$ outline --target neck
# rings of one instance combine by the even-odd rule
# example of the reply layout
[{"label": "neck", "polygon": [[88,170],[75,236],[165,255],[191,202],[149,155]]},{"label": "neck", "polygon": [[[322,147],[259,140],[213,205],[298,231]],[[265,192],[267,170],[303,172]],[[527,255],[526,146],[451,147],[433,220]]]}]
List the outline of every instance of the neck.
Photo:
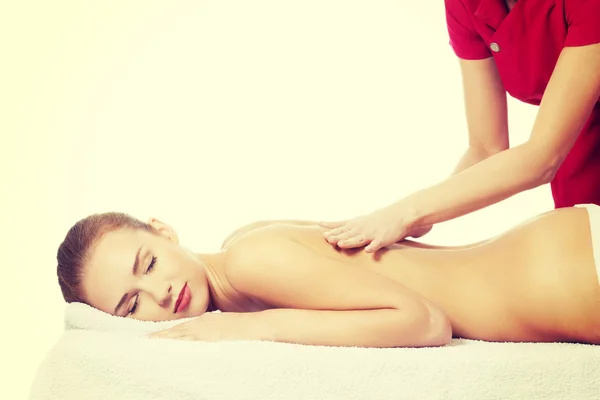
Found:
[{"label": "neck", "polygon": [[210,253],[208,254],[195,254],[195,255],[203,265],[206,273],[209,292],[209,304],[207,312],[212,312],[221,309],[222,299],[225,297],[224,294],[225,293],[223,284],[226,280],[224,274],[224,263],[225,253]]}]

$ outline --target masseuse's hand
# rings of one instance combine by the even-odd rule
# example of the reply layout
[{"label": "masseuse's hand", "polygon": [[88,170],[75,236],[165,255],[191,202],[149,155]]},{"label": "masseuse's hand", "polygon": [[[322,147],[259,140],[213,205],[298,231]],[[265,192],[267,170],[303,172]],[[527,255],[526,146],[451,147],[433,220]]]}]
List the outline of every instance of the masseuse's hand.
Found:
[{"label": "masseuse's hand", "polygon": [[355,248],[366,246],[365,251],[371,253],[402,240],[410,236],[415,237],[421,237],[431,230],[433,226],[415,227],[414,222],[411,217],[412,213],[401,205],[395,204],[388,207],[381,209],[369,214],[345,221],[337,222],[321,222],[321,226],[328,229],[323,235],[330,244],[335,245],[343,249]]},{"label": "masseuse's hand", "polygon": [[157,338],[172,339],[194,341],[207,341],[212,342],[216,341],[239,340],[251,340],[251,334],[242,324],[244,316],[239,313],[216,313],[210,312],[202,315],[189,321],[184,322],[170,328],[149,334],[149,338]]}]

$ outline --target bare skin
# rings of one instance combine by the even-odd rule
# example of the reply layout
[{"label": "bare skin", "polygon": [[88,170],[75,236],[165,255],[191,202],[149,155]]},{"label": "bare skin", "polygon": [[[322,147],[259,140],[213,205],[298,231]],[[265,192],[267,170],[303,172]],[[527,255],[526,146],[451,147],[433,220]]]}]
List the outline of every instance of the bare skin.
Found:
[{"label": "bare skin", "polygon": [[[309,261],[301,255],[289,259],[290,267],[317,260],[324,265],[333,259],[350,268],[363,268],[392,279],[442,309],[451,322],[453,337],[492,341],[559,342],[576,342],[600,344],[600,288],[594,262],[588,215],[585,209],[571,208],[545,213],[526,222],[497,237],[468,246],[452,247],[433,246],[411,241],[404,241],[371,255],[359,250],[341,250],[330,245],[322,237],[323,228],[311,222],[291,221],[258,223],[237,231],[223,246],[232,249],[242,245],[249,233],[266,241],[270,240],[269,226],[287,225],[286,240],[295,241],[314,252]],[[238,308],[254,310],[269,308],[273,305],[237,298]],[[256,254],[265,251],[246,246],[244,256],[255,259],[268,258],[268,254]]]},{"label": "bare skin", "polygon": [[[83,284],[89,304],[105,312],[122,317],[156,321],[188,318],[192,320],[154,334],[155,337],[206,341],[239,340],[265,340],[312,345],[378,347],[417,347],[446,345],[452,337],[497,341],[526,342],[577,342],[600,345],[600,287],[594,262],[588,213],[584,208],[565,208],[542,214],[494,238],[466,246],[442,247],[406,240],[371,254],[359,249],[343,250],[327,242],[323,236],[325,228],[309,221],[262,221],[240,228],[226,239],[220,252],[211,254],[195,254],[180,246],[176,231],[154,218],[150,223],[154,231],[123,229],[106,233],[96,244],[84,269]],[[187,305],[179,308],[177,300],[187,286],[191,293]]]}]

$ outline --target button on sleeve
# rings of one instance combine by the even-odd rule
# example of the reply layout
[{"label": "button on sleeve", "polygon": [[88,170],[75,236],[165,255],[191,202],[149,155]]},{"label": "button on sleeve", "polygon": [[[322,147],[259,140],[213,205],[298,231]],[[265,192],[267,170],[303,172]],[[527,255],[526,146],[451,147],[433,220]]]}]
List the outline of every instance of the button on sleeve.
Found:
[{"label": "button on sleeve", "polygon": [[565,47],[583,46],[593,44],[600,43],[600,0],[566,0],[565,7],[566,20],[568,25],[568,31],[565,43]]},{"label": "button on sleeve", "polygon": [[449,42],[454,52],[459,58],[472,60],[489,58],[492,55],[489,49],[473,25],[470,14],[461,0],[445,0],[445,7],[447,27],[449,36]]}]

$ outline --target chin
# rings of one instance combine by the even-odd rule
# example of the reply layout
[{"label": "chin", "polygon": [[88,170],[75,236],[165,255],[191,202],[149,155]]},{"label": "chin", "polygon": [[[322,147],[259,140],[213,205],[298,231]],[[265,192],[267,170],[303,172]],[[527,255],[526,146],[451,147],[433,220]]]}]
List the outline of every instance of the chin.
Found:
[{"label": "chin", "polygon": [[[200,293],[192,290],[192,298],[186,310],[182,312],[176,313],[176,318],[189,318],[198,317],[207,312],[210,311],[210,300],[206,297],[202,297],[198,298]],[[196,298],[194,298],[194,291],[196,295]]]}]

